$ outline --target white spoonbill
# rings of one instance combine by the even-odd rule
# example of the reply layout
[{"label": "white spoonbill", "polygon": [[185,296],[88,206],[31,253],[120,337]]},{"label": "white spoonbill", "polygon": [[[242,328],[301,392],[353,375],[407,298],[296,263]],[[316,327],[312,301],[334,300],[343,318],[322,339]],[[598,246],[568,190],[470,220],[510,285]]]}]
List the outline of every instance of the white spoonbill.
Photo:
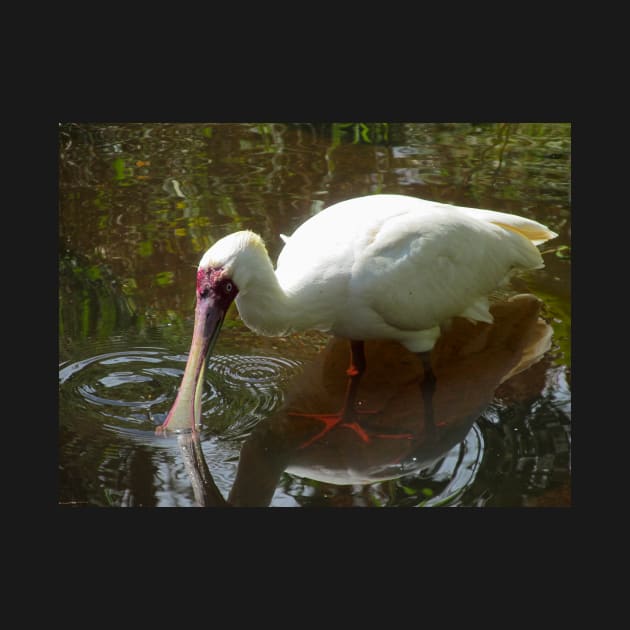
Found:
[{"label": "white spoonbill", "polygon": [[206,358],[215,343],[228,308],[234,299],[243,322],[252,330],[268,337],[315,329],[351,340],[351,362],[348,375],[359,375],[365,367],[363,339],[395,340],[423,357],[425,368],[429,368],[428,355],[440,334],[440,326],[455,316],[492,323],[487,295],[502,284],[514,269],[536,269],[545,266],[536,246],[557,235],[539,222],[511,214],[456,206],[395,194],[379,194],[350,199],[333,205],[307,220],[288,239],[278,258],[275,272],[262,238],[251,231],[238,231],[219,240],[202,256],[197,273],[195,323],[188,360],[177,398],[161,429],[193,427],[201,422],[201,399]]}]

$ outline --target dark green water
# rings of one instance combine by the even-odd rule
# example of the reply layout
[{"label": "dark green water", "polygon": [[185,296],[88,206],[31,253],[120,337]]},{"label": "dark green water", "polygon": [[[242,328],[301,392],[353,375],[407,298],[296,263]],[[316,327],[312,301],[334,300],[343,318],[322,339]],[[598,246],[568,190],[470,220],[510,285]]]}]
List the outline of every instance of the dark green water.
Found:
[{"label": "dark green water", "polygon": [[[63,124],[59,128],[59,504],[70,506],[190,506],[219,500],[201,496],[195,476],[204,466],[219,494],[236,502],[280,506],[570,506],[571,381],[570,376],[571,129],[569,124],[516,123],[156,124]],[[542,247],[546,268],[522,275],[512,289],[537,296],[551,338],[537,362],[510,377],[511,362],[488,355],[476,366],[452,368],[449,395],[460,402],[462,387],[487,394],[468,408],[456,407],[461,423],[432,451],[420,440],[420,448],[395,451],[389,436],[387,449],[356,447],[356,434],[346,431],[354,443],[329,445],[328,452],[313,452],[310,461],[296,461],[299,425],[281,414],[283,402],[307,366],[320,359],[328,338],[314,332],[283,339],[257,337],[231,312],[208,365],[203,404],[204,425],[193,464],[188,456],[196,449],[176,438],[159,438],[153,433],[173,402],[182,375],[191,337],[196,267],[204,251],[219,238],[238,229],[253,229],[264,238],[273,261],[283,246],[279,234],[290,234],[307,218],[337,201],[372,193],[400,193],[453,204],[511,212],[541,221],[560,235]],[[341,448],[360,457],[363,476],[347,474],[329,452]],[[324,462],[337,483],[315,479]],[[511,338],[509,349],[531,347],[534,341]]]}]

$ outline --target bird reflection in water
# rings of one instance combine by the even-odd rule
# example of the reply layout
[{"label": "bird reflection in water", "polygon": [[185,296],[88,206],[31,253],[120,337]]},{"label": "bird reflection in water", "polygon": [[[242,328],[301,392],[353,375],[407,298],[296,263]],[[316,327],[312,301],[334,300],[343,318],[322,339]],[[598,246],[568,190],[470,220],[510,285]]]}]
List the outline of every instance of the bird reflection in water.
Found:
[{"label": "bird reflection in water", "polygon": [[436,344],[430,356],[434,381],[427,389],[424,375],[431,374],[421,357],[393,341],[369,341],[365,343],[366,368],[359,379],[347,373],[348,340],[334,338],[288,385],[283,406],[268,419],[257,426],[242,446],[236,478],[226,501],[216,487],[204,458],[196,430],[177,436],[192,483],[196,501],[201,506],[268,506],[283,472],[335,485],[370,484],[400,477],[426,468],[438,461],[465,438],[484,409],[490,404],[499,385],[537,362],[550,347],[552,330],[540,317],[541,302],[533,295],[522,294],[491,306],[494,324],[478,323],[455,317]]}]

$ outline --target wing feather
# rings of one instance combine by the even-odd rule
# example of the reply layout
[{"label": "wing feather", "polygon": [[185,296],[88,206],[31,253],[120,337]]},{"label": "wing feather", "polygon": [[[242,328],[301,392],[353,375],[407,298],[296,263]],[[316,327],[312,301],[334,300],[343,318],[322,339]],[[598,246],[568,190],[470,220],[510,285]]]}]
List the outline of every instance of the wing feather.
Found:
[{"label": "wing feather", "polygon": [[499,285],[513,268],[530,268],[542,265],[540,254],[530,241],[517,232],[506,230],[494,224],[478,220],[452,208],[447,209],[434,208],[431,213],[410,213],[393,217],[383,223],[378,232],[357,257],[352,272],[352,291],[363,296],[364,301],[390,325],[402,330],[421,330],[433,327],[454,316],[459,315],[482,321],[492,321],[485,297]]}]

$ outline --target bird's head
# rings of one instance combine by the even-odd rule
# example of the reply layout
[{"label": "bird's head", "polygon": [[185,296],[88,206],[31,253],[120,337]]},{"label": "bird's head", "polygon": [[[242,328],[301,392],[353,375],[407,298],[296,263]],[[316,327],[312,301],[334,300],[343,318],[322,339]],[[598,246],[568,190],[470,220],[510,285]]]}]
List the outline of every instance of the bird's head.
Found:
[{"label": "bird's head", "polygon": [[220,332],[227,311],[241,289],[249,287],[257,268],[256,261],[262,254],[267,255],[263,241],[258,235],[248,231],[241,231],[229,235],[216,242],[202,257],[197,270],[195,320],[192,340],[184,375],[174,404],[159,430],[161,432],[167,427],[172,430],[193,428],[201,424],[201,399],[206,358],[212,351]]}]

